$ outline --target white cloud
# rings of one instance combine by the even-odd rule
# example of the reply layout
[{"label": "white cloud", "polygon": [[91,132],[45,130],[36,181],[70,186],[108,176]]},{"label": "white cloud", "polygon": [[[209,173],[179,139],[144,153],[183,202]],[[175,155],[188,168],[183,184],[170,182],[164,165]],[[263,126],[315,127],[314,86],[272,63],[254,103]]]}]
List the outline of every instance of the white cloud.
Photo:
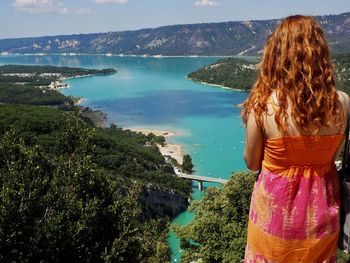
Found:
[{"label": "white cloud", "polygon": [[85,7],[81,8],[80,8],[76,10],[74,10],[74,14],[79,15],[85,15],[93,13],[93,11],[91,9],[87,8],[83,8]]},{"label": "white cloud", "polygon": [[65,6],[66,5],[62,2],[56,2],[56,0],[16,0],[13,4],[14,8],[15,6],[16,11],[20,12],[36,14],[41,13],[52,13],[64,15],[71,14],[81,15],[93,13],[91,9],[85,8],[71,9]]},{"label": "white cloud", "polygon": [[72,12],[69,8],[65,7],[64,3],[62,2],[58,2],[60,3],[57,3],[53,11],[60,14],[68,14]]},{"label": "white cloud", "polygon": [[209,7],[213,7],[221,5],[217,2],[208,0],[200,0],[198,1],[197,1],[193,4],[196,6]]},{"label": "white cloud", "polygon": [[13,4],[17,11],[21,12],[34,13],[45,13],[52,12],[54,7],[53,2],[52,0],[15,0],[15,2]]},{"label": "white cloud", "polygon": [[92,0],[90,1],[96,4],[105,4],[110,3],[123,4],[128,2],[128,0]]}]

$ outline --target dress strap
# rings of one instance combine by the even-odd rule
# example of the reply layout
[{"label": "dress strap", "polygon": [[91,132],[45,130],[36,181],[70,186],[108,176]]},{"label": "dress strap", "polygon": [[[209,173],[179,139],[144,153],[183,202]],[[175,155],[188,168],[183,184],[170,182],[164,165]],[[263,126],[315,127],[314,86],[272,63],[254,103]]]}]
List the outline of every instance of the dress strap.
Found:
[{"label": "dress strap", "polygon": [[275,104],[275,103],[272,97],[270,96],[268,100],[268,101],[272,106],[273,109],[275,113],[279,110],[278,109],[279,106]]}]

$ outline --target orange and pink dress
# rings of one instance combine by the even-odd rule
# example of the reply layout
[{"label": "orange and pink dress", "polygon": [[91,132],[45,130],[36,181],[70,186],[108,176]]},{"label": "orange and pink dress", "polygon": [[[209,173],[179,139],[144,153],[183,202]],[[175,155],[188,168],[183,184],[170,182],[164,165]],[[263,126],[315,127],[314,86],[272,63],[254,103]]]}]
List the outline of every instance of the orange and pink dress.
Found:
[{"label": "orange and pink dress", "polygon": [[335,262],[339,230],[339,208],[340,200],[339,185],[336,168],[333,158],[337,149],[343,138],[343,134],[333,135],[299,136],[287,136],[280,138],[265,139],[264,153],[262,169],[253,191],[249,217],[247,243],[245,258],[246,263],[264,262],[269,263],[304,263]]}]

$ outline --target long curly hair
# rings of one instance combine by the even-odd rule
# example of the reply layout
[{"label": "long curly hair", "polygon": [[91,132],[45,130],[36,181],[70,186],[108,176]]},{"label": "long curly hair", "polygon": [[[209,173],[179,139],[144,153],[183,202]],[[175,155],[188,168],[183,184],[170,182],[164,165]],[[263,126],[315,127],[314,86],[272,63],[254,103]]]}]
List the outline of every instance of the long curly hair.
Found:
[{"label": "long curly hair", "polygon": [[258,126],[263,129],[264,117],[267,112],[267,102],[275,90],[279,106],[275,116],[275,121],[279,130],[283,134],[288,134],[288,115],[287,110],[289,105],[291,112],[291,117],[301,134],[317,134],[322,126],[330,127],[332,125],[341,126],[342,116],[341,112],[342,108],[336,90],[332,64],[328,46],[319,23],[312,17],[297,15],[285,18],[268,39],[264,49],[262,60],[258,67],[259,72],[255,83],[247,100],[243,103],[242,116],[244,124],[246,124],[249,113],[253,111]]}]

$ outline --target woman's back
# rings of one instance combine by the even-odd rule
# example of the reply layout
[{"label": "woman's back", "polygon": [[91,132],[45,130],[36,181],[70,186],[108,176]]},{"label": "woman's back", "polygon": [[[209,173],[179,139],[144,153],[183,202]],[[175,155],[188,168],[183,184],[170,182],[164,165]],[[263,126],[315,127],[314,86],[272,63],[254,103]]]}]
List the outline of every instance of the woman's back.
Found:
[{"label": "woman's back", "polygon": [[[264,128],[265,141],[263,159],[263,166],[267,166],[269,164],[280,166],[304,166],[311,165],[313,166],[333,162],[341,147],[345,126],[337,127],[334,124],[329,127],[320,127],[319,134],[301,134],[292,120],[291,115],[288,116],[288,135],[282,135],[278,128],[275,120],[275,116],[279,106],[274,92],[269,100],[268,107],[265,119]],[[342,107],[344,118],[344,125],[345,123],[346,109],[348,105],[347,96],[344,92],[338,92]],[[290,115],[290,109],[286,110]]]},{"label": "woman's back", "polygon": [[338,130],[336,134],[333,129],[323,129],[329,134],[307,135],[296,134],[265,139],[261,172],[255,185],[251,202],[245,262],[280,262],[287,263],[302,262],[306,263],[313,262],[334,262],[339,230],[339,189],[336,171],[333,159],[343,138],[343,134]]},{"label": "woman's back", "polygon": [[246,126],[246,137],[244,155],[248,169],[261,170],[253,191],[250,209],[245,262],[302,262],[306,263],[325,262],[334,262],[339,234],[339,182],[334,160],[341,147],[344,136],[347,109],[349,105],[349,98],[345,93],[336,91],[332,66],[328,47],[319,24],[312,17],[292,16],[285,19],[270,36],[266,44],[257,79],[248,98],[243,105],[242,116]]},{"label": "woman's back", "polygon": [[[287,119],[288,132],[288,136],[304,136],[321,135],[325,135],[342,134],[345,129],[345,120],[346,110],[349,106],[349,99],[348,95],[341,91],[337,91],[341,105],[340,103],[339,107],[339,111],[344,115],[341,127],[337,127],[335,123],[331,124],[329,127],[321,126],[317,134],[312,134],[310,133],[306,134],[302,134],[292,119],[291,114],[291,108],[287,106],[288,120]],[[275,119],[277,111],[279,110],[279,105],[276,93],[274,91],[268,100],[267,107],[267,111],[264,117],[263,131],[265,139],[278,138],[285,136],[279,129]],[[290,101],[288,104],[291,105]]]}]

